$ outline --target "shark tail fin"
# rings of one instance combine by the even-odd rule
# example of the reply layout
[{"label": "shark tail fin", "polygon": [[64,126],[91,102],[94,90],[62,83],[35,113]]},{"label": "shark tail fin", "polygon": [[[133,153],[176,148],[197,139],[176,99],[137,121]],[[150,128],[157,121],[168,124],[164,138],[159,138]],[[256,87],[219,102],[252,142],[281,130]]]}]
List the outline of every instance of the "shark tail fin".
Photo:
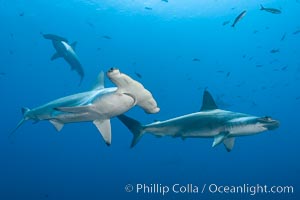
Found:
[{"label": "shark tail fin", "polygon": [[14,134],[18,129],[18,128],[24,124],[24,122],[28,120],[25,116],[28,111],[30,111],[30,109],[25,107],[24,106],[21,110],[21,111],[23,115],[23,117],[19,122],[15,128],[11,131],[9,137],[12,137]]},{"label": "shark tail fin", "polygon": [[129,117],[125,115],[119,115],[118,118],[133,134],[133,139],[131,144],[131,148],[132,148],[138,143],[142,136],[145,131],[144,132],[144,128],[141,124],[141,123],[136,120]]},{"label": "shark tail fin", "polygon": [[260,10],[264,10],[265,9],[261,3],[260,6],[261,7]]}]

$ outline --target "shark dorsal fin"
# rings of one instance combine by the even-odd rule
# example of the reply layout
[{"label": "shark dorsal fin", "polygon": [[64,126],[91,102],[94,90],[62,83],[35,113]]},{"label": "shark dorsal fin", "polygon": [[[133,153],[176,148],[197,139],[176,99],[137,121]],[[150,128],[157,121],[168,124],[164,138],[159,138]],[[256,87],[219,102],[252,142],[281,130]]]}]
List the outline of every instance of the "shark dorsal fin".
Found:
[{"label": "shark dorsal fin", "polygon": [[70,45],[73,49],[74,51],[76,49],[77,43],[76,41],[74,42]]},{"label": "shark dorsal fin", "polygon": [[203,96],[203,101],[202,106],[200,110],[200,111],[204,111],[218,109],[218,108],[211,94],[206,90],[205,89]]},{"label": "shark dorsal fin", "polygon": [[105,72],[101,71],[98,76],[97,79],[96,83],[92,89],[93,90],[99,90],[104,88],[104,73]]},{"label": "shark dorsal fin", "polygon": [[21,110],[21,111],[23,115],[27,112],[31,110],[30,109],[26,107],[23,107]]}]

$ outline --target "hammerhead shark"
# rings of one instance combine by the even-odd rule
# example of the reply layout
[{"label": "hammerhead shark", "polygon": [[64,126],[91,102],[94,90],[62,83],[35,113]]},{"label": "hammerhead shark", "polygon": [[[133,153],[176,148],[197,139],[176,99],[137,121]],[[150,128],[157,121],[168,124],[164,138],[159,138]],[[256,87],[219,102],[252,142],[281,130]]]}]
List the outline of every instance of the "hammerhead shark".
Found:
[{"label": "hammerhead shark", "polygon": [[98,77],[98,82],[92,90],[60,98],[33,109],[22,108],[23,118],[12,132],[13,134],[26,120],[33,120],[36,122],[43,120],[47,120],[54,125],[58,132],[63,128],[64,124],[78,122],[87,122],[92,121],[102,135],[107,145],[111,145],[111,128],[110,119],[127,111],[136,105],[140,106],[146,113],[156,113],[160,110],[157,106],[157,104],[151,93],[143,87],[143,85],[124,74],[115,68],[111,68],[107,73],[108,78],[118,87],[104,88],[104,74],[102,71]]},{"label": "hammerhead shark", "polygon": [[224,144],[228,152],[232,150],[234,146],[235,138],[241,136],[253,135],[268,130],[273,130],[279,127],[279,122],[267,116],[263,117],[258,117],[246,114],[223,110],[219,109],[210,93],[205,89],[203,97],[203,103],[200,112],[193,113],[163,121],[156,122],[142,126],[138,121],[124,115],[117,116],[134,135],[131,146],[134,147],[138,142],[144,133],[148,132],[159,137],[165,136],[180,137],[183,139],[188,138],[214,138],[214,141],[212,145],[214,147],[222,143]]},{"label": "hammerhead shark", "polygon": [[71,66],[71,70],[75,70],[80,76],[81,77],[80,81],[80,85],[84,77],[84,71],[82,66],[75,51],[76,46],[77,42],[73,42],[72,44],[69,44],[67,39],[53,34],[43,34],[43,37],[46,39],[50,39],[56,51],[56,52],[51,58],[51,60],[54,60],[58,58],[64,58],[67,63]]}]

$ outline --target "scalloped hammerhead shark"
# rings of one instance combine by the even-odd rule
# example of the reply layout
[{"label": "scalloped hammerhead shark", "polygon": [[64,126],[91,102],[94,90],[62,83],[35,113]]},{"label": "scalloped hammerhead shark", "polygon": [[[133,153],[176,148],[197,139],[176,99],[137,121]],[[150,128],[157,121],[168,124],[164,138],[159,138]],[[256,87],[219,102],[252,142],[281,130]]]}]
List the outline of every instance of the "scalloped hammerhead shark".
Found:
[{"label": "scalloped hammerhead shark", "polygon": [[98,77],[98,82],[92,90],[60,98],[33,109],[22,108],[23,118],[12,132],[13,134],[26,120],[33,120],[36,122],[43,120],[47,120],[54,125],[57,131],[61,130],[66,123],[87,122],[92,121],[98,129],[107,145],[111,145],[111,129],[110,118],[111,118],[124,113],[136,105],[140,106],[146,113],[156,113],[160,110],[157,106],[156,102],[152,95],[148,90],[144,88],[142,84],[134,80],[125,74],[121,73],[118,69],[112,68],[107,73],[108,78],[118,87],[104,88],[104,74],[102,71]]}]

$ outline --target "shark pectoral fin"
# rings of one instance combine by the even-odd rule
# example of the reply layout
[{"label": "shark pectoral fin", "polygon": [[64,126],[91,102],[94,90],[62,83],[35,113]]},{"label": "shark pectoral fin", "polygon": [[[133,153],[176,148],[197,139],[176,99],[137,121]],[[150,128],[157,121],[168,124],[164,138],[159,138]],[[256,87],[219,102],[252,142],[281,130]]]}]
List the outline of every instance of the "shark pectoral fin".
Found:
[{"label": "shark pectoral fin", "polygon": [[230,132],[222,132],[220,133],[214,137],[214,141],[212,145],[212,147],[214,147],[218,145],[224,141],[227,137],[229,133]]},{"label": "shark pectoral fin", "polygon": [[83,106],[67,107],[60,107],[54,108],[55,110],[63,112],[72,113],[82,113],[86,112],[90,110],[92,106],[90,105],[86,105],[88,106]]},{"label": "shark pectoral fin", "polygon": [[234,145],[235,139],[233,136],[232,138],[228,138],[223,141],[223,143],[227,151],[229,152],[233,149]]},{"label": "shark pectoral fin", "polygon": [[56,129],[57,131],[61,131],[62,127],[63,129],[64,124],[54,119],[50,119],[52,120],[49,120],[52,125],[53,123],[53,125]]},{"label": "shark pectoral fin", "polygon": [[57,52],[51,57],[51,61],[52,61],[58,58],[63,57],[58,53]]},{"label": "shark pectoral fin", "polygon": [[111,144],[111,128],[110,119],[105,119],[107,120],[94,120],[93,122],[101,134],[104,140],[108,146]]},{"label": "shark pectoral fin", "polygon": [[76,41],[74,42],[70,45],[73,49],[74,51],[77,45],[77,42]]}]

